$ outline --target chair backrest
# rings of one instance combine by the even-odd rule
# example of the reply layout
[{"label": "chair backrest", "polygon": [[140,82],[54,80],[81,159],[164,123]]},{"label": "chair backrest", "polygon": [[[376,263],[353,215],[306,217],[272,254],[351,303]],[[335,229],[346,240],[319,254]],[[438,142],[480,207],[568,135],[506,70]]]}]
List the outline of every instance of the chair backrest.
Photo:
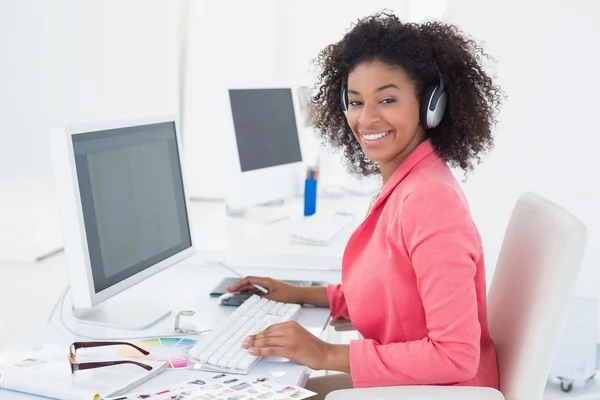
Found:
[{"label": "chair backrest", "polygon": [[488,294],[488,317],[490,330],[496,345],[500,374],[500,390],[507,400],[536,400],[542,398],[549,372],[560,341],[571,299],[579,273],[587,241],[587,230],[584,224],[564,209],[535,194],[526,192],[518,200],[513,211],[506,231],[493,278]]}]

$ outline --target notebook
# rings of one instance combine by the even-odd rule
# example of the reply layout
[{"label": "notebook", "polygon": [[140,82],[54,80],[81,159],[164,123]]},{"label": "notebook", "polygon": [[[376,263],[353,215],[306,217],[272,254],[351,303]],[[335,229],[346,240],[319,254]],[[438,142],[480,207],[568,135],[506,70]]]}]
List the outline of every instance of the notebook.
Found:
[{"label": "notebook", "polygon": [[[132,364],[124,364],[94,369],[77,371],[72,375],[68,358],[68,348],[56,346],[44,346],[33,351],[5,353],[0,356],[0,388],[63,400],[99,400],[124,394],[161,373],[167,369],[167,363],[163,361],[137,360],[132,361],[142,362],[152,367],[150,371]],[[84,354],[77,353],[77,362],[128,359],[121,357],[114,357],[114,353],[109,357],[101,357],[100,353]]]}]

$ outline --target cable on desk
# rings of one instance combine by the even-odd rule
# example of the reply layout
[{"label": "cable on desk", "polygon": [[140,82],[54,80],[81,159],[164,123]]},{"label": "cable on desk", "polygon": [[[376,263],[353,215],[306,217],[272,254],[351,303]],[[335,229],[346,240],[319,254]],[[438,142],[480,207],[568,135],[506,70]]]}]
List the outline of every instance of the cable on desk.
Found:
[{"label": "cable on desk", "polygon": [[61,308],[64,302],[64,299],[67,293],[70,288],[70,285],[67,285],[63,291],[61,295],[56,302],[51,312],[48,317],[47,322],[47,323],[51,323],[52,317],[56,311],[56,310],[60,303]]}]

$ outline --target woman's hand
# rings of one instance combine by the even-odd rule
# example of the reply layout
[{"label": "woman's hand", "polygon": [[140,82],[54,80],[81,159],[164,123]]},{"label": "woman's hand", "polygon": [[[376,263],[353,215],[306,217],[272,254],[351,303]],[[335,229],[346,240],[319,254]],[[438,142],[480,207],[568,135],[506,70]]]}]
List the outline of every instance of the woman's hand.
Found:
[{"label": "woman's hand", "polygon": [[[226,289],[230,292],[251,292],[256,293],[267,299],[280,302],[287,303],[303,304],[305,301],[302,291],[303,287],[293,285],[277,280],[269,278],[249,276],[239,281]],[[264,294],[251,285],[259,285],[268,290],[269,294]]]},{"label": "woman's hand", "polygon": [[248,350],[250,354],[258,356],[270,356],[283,357],[299,364],[307,366],[314,370],[327,369],[331,356],[333,345],[325,342],[309,332],[294,320],[282,323],[273,325],[258,334],[250,336],[243,341],[242,347]]}]

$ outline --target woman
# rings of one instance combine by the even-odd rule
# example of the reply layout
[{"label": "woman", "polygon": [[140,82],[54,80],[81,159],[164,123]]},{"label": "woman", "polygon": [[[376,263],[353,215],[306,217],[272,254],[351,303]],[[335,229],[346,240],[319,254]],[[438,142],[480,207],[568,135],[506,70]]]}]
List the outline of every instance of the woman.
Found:
[{"label": "woman", "polygon": [[395,16],[383,13],[362,20],[338,42],[325,48],[317,59],[321,69],[318,92],[313,99],[315,125],[327,142],[344,150],[351,171],[365,175],[380,174],[383,184],[365,219],[348,241],[342,264],[342,283],[320,288],[295,287],[273,279],[246,277],[229,290],[251,290],[251,284],[260,284],[271,292],[264,297],[278,301],[330,307],[333,319],[349,318],[364,338],[345,345],[328,344],[315,337],[294,322],[275,325],[245,340],[243,346],[256,355],[281,356],[316,370],[332,370],[350,373],[309,380],[308,387],[323,395],[338,388],[404,385],[473,385],[497,388],[499,379],[494,345],[487,325],[485,267],[481,240],[460,186],[447,164],[468,171],[493,144],[492,129],[501,100],[501,93],[484,71],[481,58],[487,55],[455,27],[439,23],[412,24],[400,22]]}]

